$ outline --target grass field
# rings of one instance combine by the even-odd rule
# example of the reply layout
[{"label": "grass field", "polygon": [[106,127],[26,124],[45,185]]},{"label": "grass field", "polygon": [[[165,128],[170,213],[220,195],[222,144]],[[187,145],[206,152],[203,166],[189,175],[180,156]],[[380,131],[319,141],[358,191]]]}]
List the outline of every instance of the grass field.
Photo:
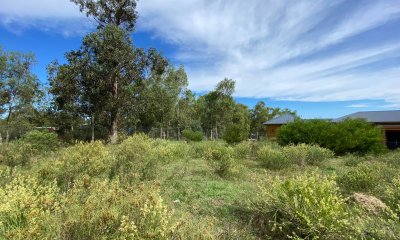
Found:
[{"label": "grass field", "polygon": [[397,239],[400,234],[400,152],[396,151],[377,156],[335,156],[329,150],[305,145],[282,147],[266,142],[245,142],[231,147],[222,142],[203,142],[193,143],[153,140],[139,134],[129,138],[117,145],[105,145],[99,142],[91,143],[78,143],[72,146],[48,149],[21,142],[3,146],[0,161],[0,239],[7,239]]}]

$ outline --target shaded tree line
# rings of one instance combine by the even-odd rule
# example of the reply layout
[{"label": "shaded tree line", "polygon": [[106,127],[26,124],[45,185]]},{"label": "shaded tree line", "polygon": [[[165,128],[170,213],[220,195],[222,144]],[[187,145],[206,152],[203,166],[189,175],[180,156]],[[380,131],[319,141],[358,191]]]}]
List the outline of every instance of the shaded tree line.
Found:
[{"label": "shaded tree line", "polygon": [[70,51],[65,54],[65,63],[60,64],[56,59],[47,66],[49,87],[45,89],[40,86],[38,78],[30,71],[36,60],[33,54],[0,51],[0,101],[1,131],[7,142],[10,138],[16,138],[25,130],[44,125],[57,127],[59,135],[68,140],[78,139],[85,140],[108,139],[112,144],[118,140],[118,133],[131,134],[138,131],[148,133],[156,137],[180,139],[183,130],[201,131],[208,139],[218,139],[224,136],[235,134],[237,139],[256,138],[264,136],[264,122],[285,111],[278,108],[270,108],[263,102],[258,102],[252,110],[245,105],[235,102],[233,96],[235,89],[235,80],[225,79],[218,83],[213,91],[200,96],[188,89],[188,78],[183,66],[176,67],[156,49],[143,49],[135,46],[131,37],[138,17],[135,0],[71,0],[89,17],[93,18],[98,24],[97,30],[85,36],[79,49]]}]

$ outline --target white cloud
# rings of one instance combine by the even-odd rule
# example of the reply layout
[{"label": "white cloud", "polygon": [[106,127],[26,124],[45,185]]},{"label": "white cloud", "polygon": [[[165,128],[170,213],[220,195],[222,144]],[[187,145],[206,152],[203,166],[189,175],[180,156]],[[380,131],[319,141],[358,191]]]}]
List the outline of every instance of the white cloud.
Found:
[{"label": "white cloud", "polygon": [[[368,0],[356,1],[334,0],[330,1],[322,0],[250,0],[246,1],[238,0],[140,0],[138,3],[139,19],[137,31],[148,32],[160,40],[172,44],[175,50],[172,57],[177,62],[186,64],[192,90],[205,91],[212,89],[224,76],[237,80],[237,96],[248,97],[269,97],[279,99],[311,101],[331,101],[377,99],[386,101],[388,106],[400,106],[399,66],[389,66],[372,69],[366,66],[400,56],[400,46],[397,39],[385,38],[381,41],[369,43],[367,39],[362,39],[361,43],[354,42],[352,38],[394,21],[398,21],[400,17],[400,0]],[[79,12],[77,8],[67,0],[0,0],[0,23],[12,30],[16,26],[34,27],[50,31],[63,31],[69,34],[74,34],[87,30],[90,25]],[[392,28],[390,32],[400,35],[399,28]],[[343,46],[339,49],[335,48],[339,44]]]},{"label": "white cloud", "polygon": [[371,107],[371,105],[367,103],[362,103],[358,104],[352,104],[345,107],[352,108],[366,108]]},{"label": "white cloud", "polygon": [[80,14],[79,8],[68,0],[6,0],[0,0],[0,24],[8,30],[17,34],[21,34],[25,29],[34,28],[48,32],[55,32],[60,33],[67,37],[71,35],[82,34],[86,32],[93,27],[93,23],[81,13]]},{"label": "white cloud", "polygon": [[[201,67],[188,68],[192,88],[203,91],[210,89],[226,76],[237,80],[237,96],[248,97],[270,97],[278,99],[313,101],[331,101],[373,99],[383,99],[389,103],[400,102],[400,98],[396,97],[400,91],[399,77],[400,71],[396,69],[364,70],[353,70],[387,59],[400,56],[400,46],[394,38],[378,44],[365,44],[365,46],[351,46],[345,51],[333,52],[312,60],[301,58],[330,48],[336,44],[345,44],[350,38],[400,18],[400,0],[365,1],[356,7],[341,8],[339,13],[336,8],[342,4],[350,4],[346,1],[292,1],[288,0],[276,1],[254,0],[244,1],[236,0],[194,1],[174,0],[168,1],[154,0],[139,2],[139,11],[142,16],[139,30],[152,31],[161,39],[171,42],[178,48],[177,60],[197,59]],[[297,58],[295,62],[289,63]]]}]

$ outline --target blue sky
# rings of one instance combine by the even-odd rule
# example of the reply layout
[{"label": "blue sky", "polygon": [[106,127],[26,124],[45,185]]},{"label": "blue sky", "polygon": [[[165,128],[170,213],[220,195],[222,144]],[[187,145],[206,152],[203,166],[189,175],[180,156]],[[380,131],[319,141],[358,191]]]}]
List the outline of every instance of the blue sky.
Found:
[{"label": "blue sky", "polygon": [[[238,102],[253,106],[259,99],[264,101],[270,106],[294,109],[305,118],[321,117],[331,118],[358,111],[400,109],[400,0],[222,0],[142,0],[138,2],[139,19],[136,32],[133,36],[136,47],[155,47],[163,51],[166,56],[176,64],[183,64],[189,76],[190,88],[199,93],[211,90],[218,82],[226,77],[236,80],[237,86],[235,96]],[[94,22],[82,15],[76,7],[67,0],[0,0],[0,44],[6,50],[29,51],[36,54],[38,62],[34,70],[43,84],[46,84],[46,65],[55,58],[62,62],[64,53],[79,48],[83,36],[94,29]]]}]

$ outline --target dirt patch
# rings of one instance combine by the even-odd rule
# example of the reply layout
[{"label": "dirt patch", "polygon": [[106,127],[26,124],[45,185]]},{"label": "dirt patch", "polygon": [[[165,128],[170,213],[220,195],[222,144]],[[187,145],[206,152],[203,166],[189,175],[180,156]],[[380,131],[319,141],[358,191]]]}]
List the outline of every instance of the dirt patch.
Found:
[{"label": "dirt patch", "polygon": [[362,193],[355,193],[352,195],[352,199],[359,204],[369,212],[373,214],[378,214],[388,209],[387,205],[384,203],[379,199],[373,196],[364,194]]}]

